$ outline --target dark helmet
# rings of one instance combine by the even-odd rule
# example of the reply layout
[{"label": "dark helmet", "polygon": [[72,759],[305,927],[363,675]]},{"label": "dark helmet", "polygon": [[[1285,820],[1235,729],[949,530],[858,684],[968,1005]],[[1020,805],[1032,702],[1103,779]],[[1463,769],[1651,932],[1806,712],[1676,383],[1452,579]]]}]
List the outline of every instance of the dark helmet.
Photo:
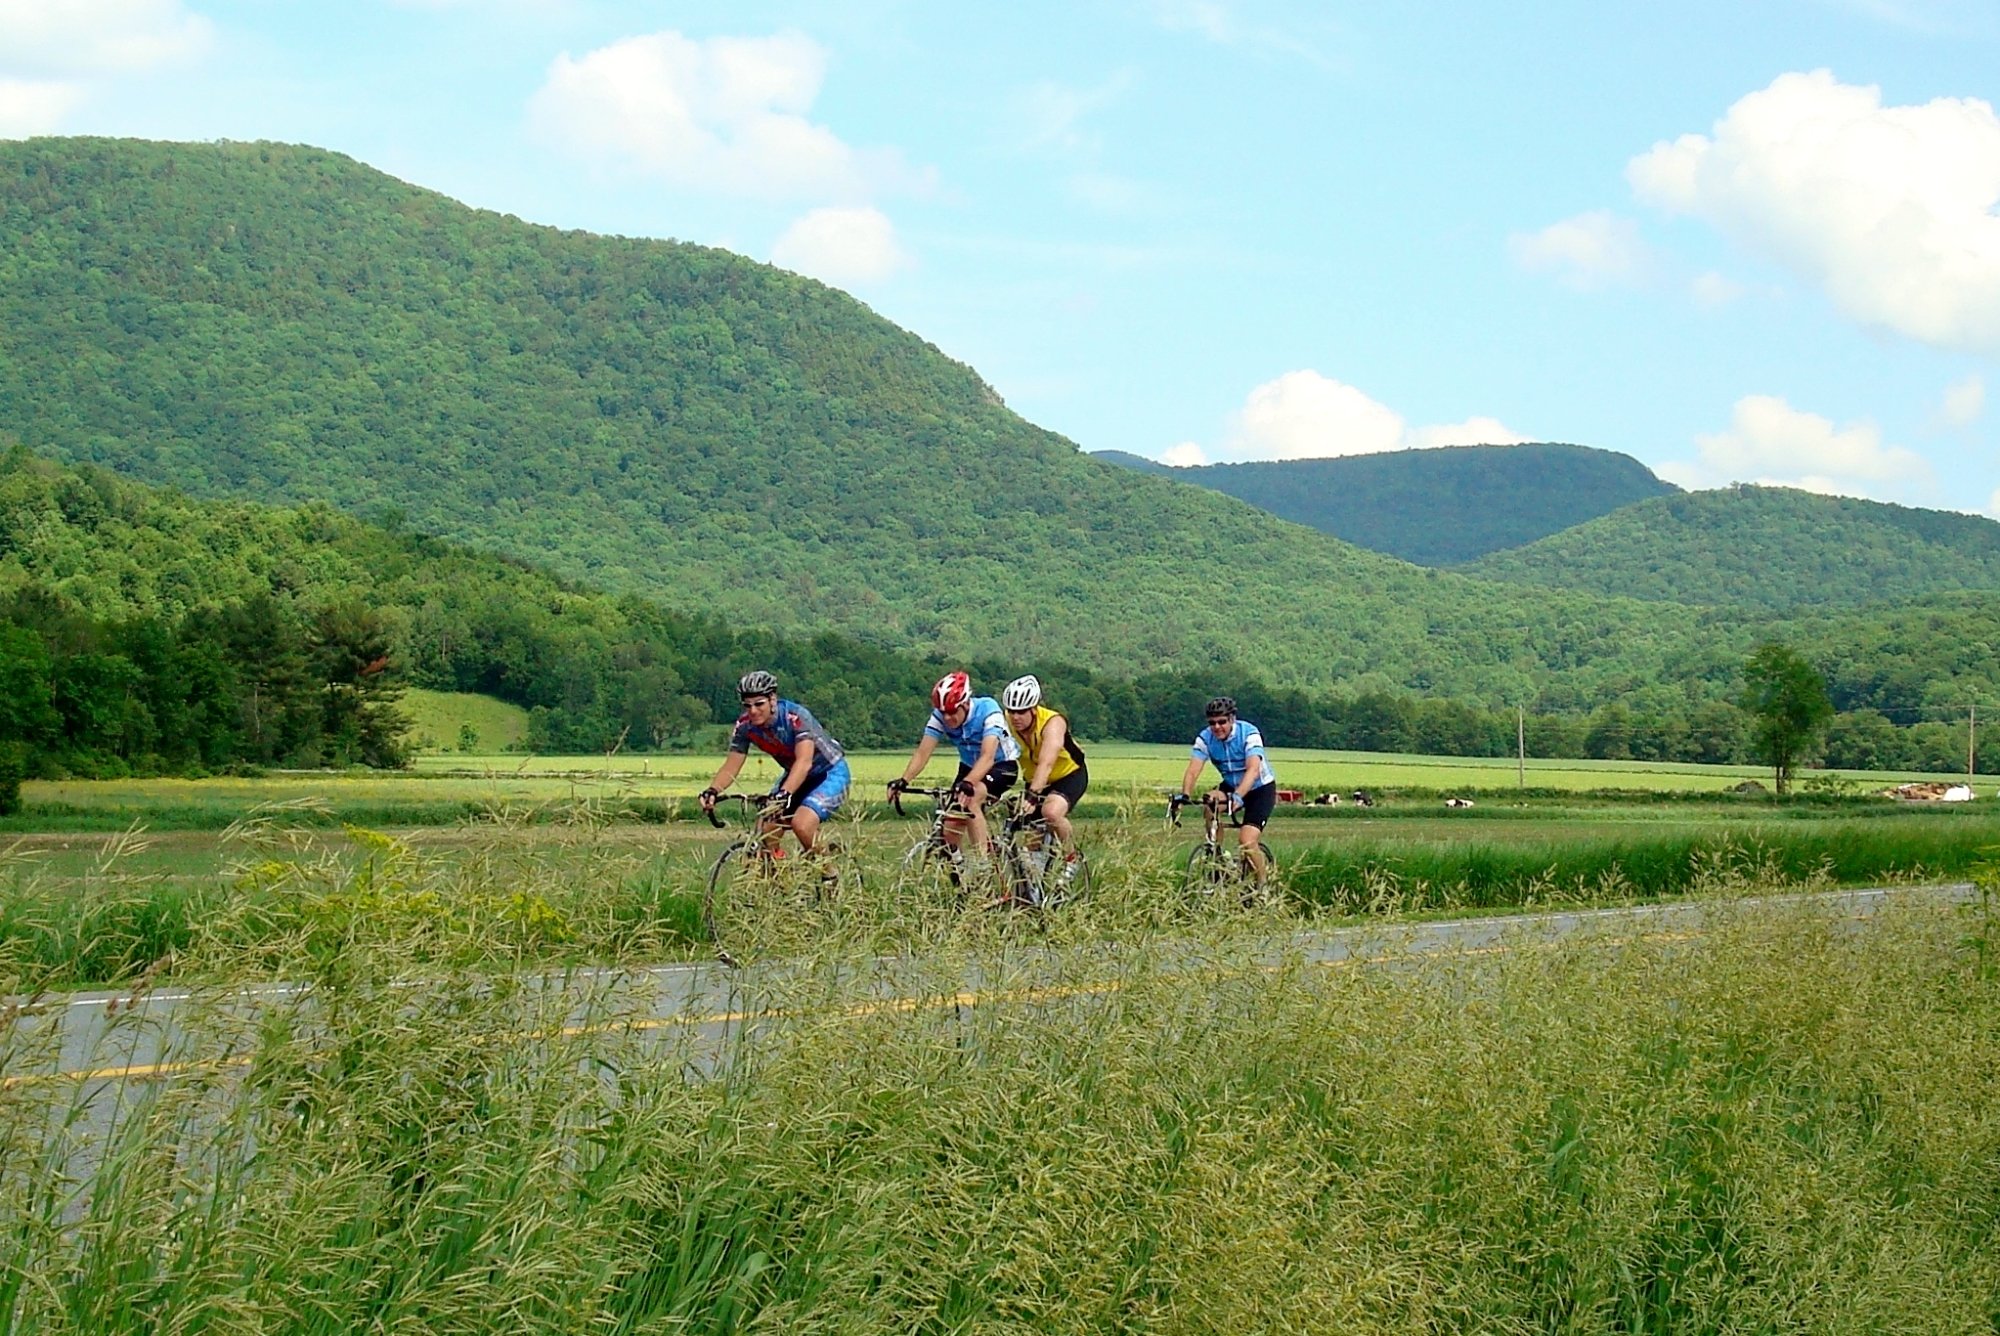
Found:
[{"label": "dark helmet", "polygon": [[1210,717],[1223,716],[1234,716],[1237,711],[1236,703],[1232,697],[1224,696],[1219,696],[1208,701],[1205,710],[1205,714]]},{"label": "dark helmet", "polygon": [[776,694],[778,687],[777,678],[768,671],[761,669],[748,671],[740,678],[738,688],[739,696],[745,698]]}]

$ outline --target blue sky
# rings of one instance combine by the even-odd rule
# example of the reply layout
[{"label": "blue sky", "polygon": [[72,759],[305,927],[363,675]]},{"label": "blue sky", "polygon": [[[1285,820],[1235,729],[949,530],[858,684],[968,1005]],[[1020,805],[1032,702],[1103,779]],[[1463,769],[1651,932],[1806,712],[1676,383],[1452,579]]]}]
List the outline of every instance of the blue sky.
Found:
[{"label": "blue sky", "polygon": [[610,0],[0,0],[0,132],[290,140],[329,147],[456,198],[542,223],[719,245],[826,279],[979,370],[1019,413],[1080,443],[1182,461],[1321,455],[1476,440],[1560,440],[1626,451],[1685,486],[1764,481],[2000,515],[2000,5],[1969,0],[1759,0],[1650,6],[1595,3],[1338,5],[1228,0],[1114,0],[981,6],[899,2],[618,4]]}]

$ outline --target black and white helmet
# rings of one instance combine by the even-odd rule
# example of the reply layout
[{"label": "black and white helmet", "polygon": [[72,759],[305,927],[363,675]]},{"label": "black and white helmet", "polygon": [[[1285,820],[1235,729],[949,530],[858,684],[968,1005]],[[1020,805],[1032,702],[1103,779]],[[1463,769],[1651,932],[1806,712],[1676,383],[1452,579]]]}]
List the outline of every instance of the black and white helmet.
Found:
[{"label": "black and white helmet", "polygon": [[762,669],[748,671],[740,678],[738,688],[739,696],[745,698],[768,695],[775,695],[778,689],[777,680],[773,674]]},{"label": "black and white helmet", "polygon": [[1002,700],[1004,708],[1011,710],[1026,710],[1035,708],[1042,700],[1042,687],[1034,675],[1025,675],[1010,682],[1004,690]]}]

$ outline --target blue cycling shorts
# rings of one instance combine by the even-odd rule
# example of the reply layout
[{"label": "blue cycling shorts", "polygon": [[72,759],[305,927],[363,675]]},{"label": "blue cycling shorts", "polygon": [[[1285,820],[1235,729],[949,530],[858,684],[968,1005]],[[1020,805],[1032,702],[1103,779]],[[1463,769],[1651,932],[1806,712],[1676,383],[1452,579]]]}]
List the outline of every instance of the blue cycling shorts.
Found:
[{"label": "blue cycling shorts", "polygon": [[[816,783],[811,783],[794,798],[787,810],[787,815],[801,806],[809,808],[823,820],[832,816],[844,802],[852,783],[851,771],[844,759],[831,766]],[[782,787],[782,778],[773,787],[773,793]]]}]

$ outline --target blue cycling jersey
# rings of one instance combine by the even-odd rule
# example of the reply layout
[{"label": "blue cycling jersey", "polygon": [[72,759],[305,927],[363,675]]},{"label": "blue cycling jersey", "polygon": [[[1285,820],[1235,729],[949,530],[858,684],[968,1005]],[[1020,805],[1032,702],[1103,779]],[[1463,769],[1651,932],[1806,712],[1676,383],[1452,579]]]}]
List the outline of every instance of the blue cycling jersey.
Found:
[{"label": "blue cycling jersey", "polygon": [[729,751],[746,754],[753,744],[788,769],[795,762],[798,743],[803,740],[813,741],[814,752],[808,775],[809,780],[818,780],[844,758],[843,748],[805,707],[795,702],[780,699],[775,704],[771,721],[762,727],[751,724],[748,713],[737,719],[729,744]]},{"label": "blue cycling jersey", "polygon": [[1257,726],[1238,718],[1226,738],[1218,740],[1211,729],[1204,729],[1194,740],[1191,756],[1213,763],[1221,774],[1224,784],[1233,789],[1240,783],[1254,758],[1258,773],[1253,789],[1275,782],[1275,774],[1266,756],[1263,739]]},{"label": "blue cycling jersey", "polygon": [[947,727],[942,713],[933,709],[924,730],[925,735],[952,742],[956,746],[961,762],[969,767],[978,761],[985,738],[992,735],[1000,740],[995,752],[995,764],[1019,760],[1019,746],[1006,726],[1005,717],[997,701],[990,697],[975,697],[970,700],[966,718],[956,730]]}]

